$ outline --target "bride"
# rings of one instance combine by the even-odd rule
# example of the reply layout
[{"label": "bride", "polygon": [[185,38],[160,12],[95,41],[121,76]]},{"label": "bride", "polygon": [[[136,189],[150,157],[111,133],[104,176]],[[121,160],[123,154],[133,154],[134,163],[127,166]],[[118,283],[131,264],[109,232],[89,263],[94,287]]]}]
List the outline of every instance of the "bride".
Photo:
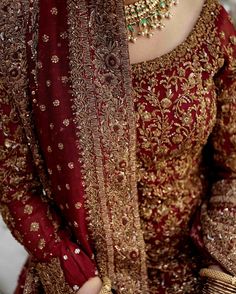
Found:
[{"label": "bride", "polygon": [[117,293],[167,294],[178,293],[234,293],[236,236],[235,215],[236,159],[236,32],[228,14],[217,0],[137,0],[106,0],[91,1],[21,0],[17,1],[3,0],[0,5],[0,90],[0,166],[1,212],[14,237],[26,248],[30,256],[22,271],[15,293],[78,294]]}]

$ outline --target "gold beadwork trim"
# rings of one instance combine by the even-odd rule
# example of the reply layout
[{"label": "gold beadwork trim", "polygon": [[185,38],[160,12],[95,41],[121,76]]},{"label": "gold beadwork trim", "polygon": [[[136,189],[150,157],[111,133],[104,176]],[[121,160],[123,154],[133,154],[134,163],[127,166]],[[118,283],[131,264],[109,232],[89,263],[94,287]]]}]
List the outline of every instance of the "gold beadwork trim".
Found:
[{"label": "gold beadwork trim", "polygon": [[[80,156],[81,168],[81,172],[83,179],[85,188],[87,212],[88,212],[88,224],[97,248],[96,243],[100,242],[104,245],[98,248],[96,258],[101,275],[104,276],[114,277],[114,257],[113,246],[110,223],[109,221],[105,193],[105,187],[103,171],[101,170],[102,164],[102,152],[99,147],[99,134],[96,119],[93,119],[94,115],[89,111],[93,110],[96,111],[96,104],[93,98],[93,90],[90,84],[85,82],[85,78],[91,80],[93,76],[91,71],[92,67],[90,63],[90,47],[89,40],[86,39],[88,28],[88,11],[85,0],[80,0],[78,11],[76,1],[67,0],[68,12],[69,38],[71,76],[74,100],[73,111],[75,116],[74,121],[77,127],[77,136],[78,140],[77,144],[83,152],[84,156]],[[96,231],[99,224],[102,229],[100,232]],[[103,236],[99,233],[102,231],[104,232]],[[94,135],[92,134],[93,129]]]},{"label": "gold beadwork trim", "polygon": [[236,277],[234,276],[232,276],[223,272],[211,269],[205,268],[200,270],[200,276],[203,277],[219,280],[226,283],[231,285],[236,286]]},{"label": "gold beadwork trim", "polygon": [[[86,206],[88,214],[88,223],[96,253],[95,257],[101,277],[107,276],[111,279],[113,288],[119,293],[147,293],[147,279],[144,243],[140,223],[135,174],[135,119],[131,96],[131,82],[129,68],[123,5],[122,1],[96,1],[96,7],[87,7],[86,1],[80,1],[79,9],[74,1],[68,0],[70,61],[73,98],[73,108],[74,119],[77,129],[78,147],[84,183]],[[110,30],[110,25],[101,28],[99,21],[94,15],[111,15],[111,23],[118,23],[115,37]],[[116,77],[121,80],[114,88],[112,84],[105,83],[107,74],[111,77]],[[128,214],[125,227],[122,223],[122,217]],[[127,166],[123,171],[119,164],[120,160]],[[93,56],[92,48],[96,48],[97,55]],[[123,203],[128,199],[129,203],[128,207]],[[134,261],[131,256],[137,256]],[[94,60],[90,61],[92,55]],[[119,130],[114,132],[114,128]]]},{"label": "gold beadwork trim", "polygon": [[103,286],[99,294],[112,294],[111,289],[111,284],[112,284],[110,279],[108,277],[104,277],[103,280]]}]

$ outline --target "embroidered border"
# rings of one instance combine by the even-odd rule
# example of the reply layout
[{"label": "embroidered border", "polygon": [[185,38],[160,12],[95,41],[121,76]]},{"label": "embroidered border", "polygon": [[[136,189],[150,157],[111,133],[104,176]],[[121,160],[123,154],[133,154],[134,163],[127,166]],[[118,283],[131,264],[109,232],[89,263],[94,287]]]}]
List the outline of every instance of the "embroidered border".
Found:
[{"label": "embroidered border", "polygon": [[147,293],[147,285],[144,243],[140,226],[135,175],[135,124],[133,107],[130,97],[130,82],[127,46],[125,42],[125,30],[122,1],[96,1],[96,5],[89,1],[80,1],[79,5],[74,0],[68,0],[70,50],[71,60],[70,64],[73,93],[73,111],[77,128],[78,148],[83,168],[83,174],[90,229],[95,245],[97,263],[102,276],[107,276],[112,280],[114,289],[121,293]]},{"label": "embroidered border", "polygon": [[[81,154],[84,154],[81,164],[83,169],[82,172],[85,188],[87,200],[86,202],[90,217],[89,222],[90,229],[93,233],[93,238],[96,243],[101,242],[102,246],[97,248],[97,260],[102,276],[114,277],[114,257],[113,246],[110,223],[109,221],[105,195],[105,184],[103,181],[104,176],[102,169],[102,152],[99,148],[99,140],[98,127],[95,119],[93,122],[93,114],[89,112],[96,109],[92,85],[86,85],[85,79],[91,81],[93,77],[91,70],[92,66],[90,63],[90,44],[87,38],[88,34],[88,13],[85,1],[80,1],[79,8],[76,1],[68,1],[68,17],[70,38],[71,58],[71,78],[73,83],[74,99],[73,111],[75,116],[75,122],[78,130],[77,135],[79,139],[78,145]],[[94,131],[94,143],[93,140],[92,128]],[[101,236],[101,232],[105,232],[105,236]],[[104,229],[97,231],[97,227]],[[94,151],[96,147],[96,158]],[[101,202],[101,204],[98,203],[98,198]],[[102,218],[99,217],[101,213]]]}]

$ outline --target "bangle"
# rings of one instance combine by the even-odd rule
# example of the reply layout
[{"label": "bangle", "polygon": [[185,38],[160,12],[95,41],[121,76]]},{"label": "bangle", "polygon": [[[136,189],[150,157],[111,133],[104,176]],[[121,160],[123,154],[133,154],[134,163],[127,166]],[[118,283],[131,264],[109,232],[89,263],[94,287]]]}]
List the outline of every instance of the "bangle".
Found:
[{"label": "bangle", "polygon": [[206,278],[207,278],[207,280],[204,286],[203,291],[204,294],[215,294],[222,293],[227,294],[236,293],[236,277],[230,275],[219,271],[205,268],[200,271],[200,276]]},{"label": "bangle", "polygon": [[112,294],[111,289],[112,291],[111,285],[111,281],[108,277],[104,277],[103,280],[103,286],[100,292],[98,293],[101,294]]}]

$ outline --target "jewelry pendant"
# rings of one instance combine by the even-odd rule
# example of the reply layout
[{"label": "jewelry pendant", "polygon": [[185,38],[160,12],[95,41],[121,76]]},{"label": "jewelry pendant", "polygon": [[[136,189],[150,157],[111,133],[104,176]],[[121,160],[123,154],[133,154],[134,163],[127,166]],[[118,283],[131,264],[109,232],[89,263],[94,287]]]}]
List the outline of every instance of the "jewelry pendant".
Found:
[{"label": "jewelry pendant", "polygon": [[128,36],[128,40],[131,42],[135,42],[138,36],[145,36],[150,38],[153,34],[152,31],[156,29],[160,29],[160,30],[164,28],[163,19],[170,19],[172,15],[170,11],[172,6],[178,4],[178,0],[139,0],[133,4],[125,5],[125,14],[127,26]]}]

